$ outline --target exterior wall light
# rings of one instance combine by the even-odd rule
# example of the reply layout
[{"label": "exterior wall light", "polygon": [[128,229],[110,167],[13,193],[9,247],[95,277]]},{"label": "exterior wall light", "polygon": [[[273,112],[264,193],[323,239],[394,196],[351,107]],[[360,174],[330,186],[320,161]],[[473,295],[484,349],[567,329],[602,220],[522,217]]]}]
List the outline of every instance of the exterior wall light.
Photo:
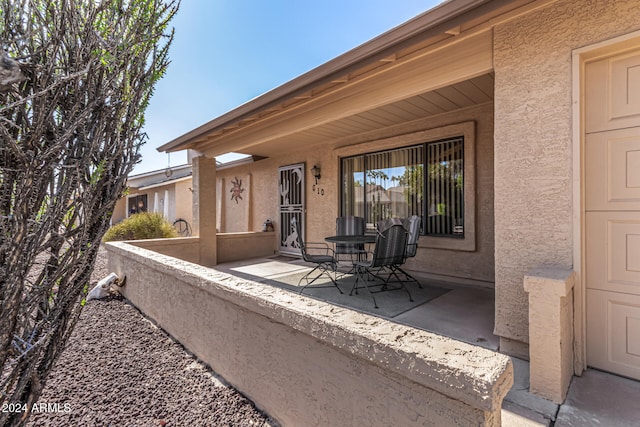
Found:
[{"label": "exterior wall light", "polygon": [[316,165],[314,165],[311,170],[311,174],[314,176],[316,185],[317,185],[319,179],[321,178],[320,169],[321,168]]}]

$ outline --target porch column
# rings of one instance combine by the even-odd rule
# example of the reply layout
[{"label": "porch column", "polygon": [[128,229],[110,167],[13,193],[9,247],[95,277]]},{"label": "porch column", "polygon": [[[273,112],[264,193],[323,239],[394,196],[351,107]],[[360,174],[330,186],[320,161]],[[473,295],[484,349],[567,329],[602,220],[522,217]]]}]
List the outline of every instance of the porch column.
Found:
[{"label": "porch column", "polygon": [[576,274],[570,269],[558,267],[539,267],[527,273],[524,278],[524,289],[529,295],[529,326],[530,392],[543,397],[559,404],[564,401],[574,371],[573,365],[573,289]]},{"label": "porch column", "polygon": [[199,264],[206,266],[213,266],[217,264],[217,244],[216,221],[216,165],[215,158],[207,158],[203,156],[192,158],[193,207],[193,235],[199,236]]},{"label": "porch column", "polygon": [[165,190],[164,193],[163,214],[166,219],[169,220],[169,210],[170,206],[169,195],[169,190]]}]

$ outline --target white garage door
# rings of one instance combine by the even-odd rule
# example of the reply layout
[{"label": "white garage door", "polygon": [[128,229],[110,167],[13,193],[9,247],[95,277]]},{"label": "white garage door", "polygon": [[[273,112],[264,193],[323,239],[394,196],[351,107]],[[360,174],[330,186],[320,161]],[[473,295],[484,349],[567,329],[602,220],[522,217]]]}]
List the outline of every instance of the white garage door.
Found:
[{"label": "white garage door", "polygon": [[640,49],[589,63],[585,69],[586,133],[585,143],[586,267],[587,329],[587,362],[590,366],[640,380]]}]

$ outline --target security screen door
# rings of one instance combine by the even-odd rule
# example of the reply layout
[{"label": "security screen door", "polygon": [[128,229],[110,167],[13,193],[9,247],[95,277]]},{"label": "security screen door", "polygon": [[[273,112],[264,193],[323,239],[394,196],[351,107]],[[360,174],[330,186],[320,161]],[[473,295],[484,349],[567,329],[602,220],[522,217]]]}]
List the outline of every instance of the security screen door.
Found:
[{"label": "security screen door", "polygon": [[291,219],[295,217],[301,226],[301,230],[304,235],[306,227],[305,218],[305,172],[305,163],[279,167],[279,185],[280,237],[280,253],[298,255],[300,255],[300,250],[297,244],[295,231],[291,225]]}]

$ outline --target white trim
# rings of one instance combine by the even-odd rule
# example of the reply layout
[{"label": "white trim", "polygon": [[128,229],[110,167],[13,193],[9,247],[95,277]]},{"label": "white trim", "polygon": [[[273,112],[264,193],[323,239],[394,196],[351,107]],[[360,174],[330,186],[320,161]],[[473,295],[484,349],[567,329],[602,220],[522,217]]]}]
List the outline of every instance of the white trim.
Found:
[{"label": "white trim", "polygon": [[144,190],[151,189],[167,185],[169,185],[184,181],[191,179],[193,179],[191,175],[184,177],[166,181],[155,184],[153,184],[146,186],[139,187],[138,190]]},{"label": "white trim", "polygon": [[[150,177],[157,175],[164,176],[166,168],[145,172],[129,176],[128,179],[131,180]],[[174,173],[186,169],[191,168],[192,164],[182,164],[184,165],[172,166],[170,168]]]},{"label": "white trim", "polygon": [[572,55],[572,140],[573,170],[572,174],[573,186],[573,268],[577,275],[577,284],[574,289],[574,372],[579,375],[588,365],[586,358],[586,278],[584,273],[585,265],[585,237],[584,212],[585,190],[584,137],[585,133],[584,90],[584,69],[586,63],[598,59],[638,47],[640,39],[640,31],[635,31],[627,34],[573,50]]},{"label": "white trim", "polygon": [[166,220],[169,220],[170,208],[171,205],[170,200],[170,193],[168,189],[165,189],[164,193],[163,206],[163,214]]},{"label": "white trim", "polygon": [[583,270],[584,262],[584,184],[583,136],[584,124],[583,85],[584,63],[579,52],[574,51],[572,55],[572,141],[572,183],[573,205],[572,219],[573,249],[573,269],[577,275],[576,282],[577,286],[574,285],[574,373],[579,376],[586,367],[586,309],[586,296]]}]

